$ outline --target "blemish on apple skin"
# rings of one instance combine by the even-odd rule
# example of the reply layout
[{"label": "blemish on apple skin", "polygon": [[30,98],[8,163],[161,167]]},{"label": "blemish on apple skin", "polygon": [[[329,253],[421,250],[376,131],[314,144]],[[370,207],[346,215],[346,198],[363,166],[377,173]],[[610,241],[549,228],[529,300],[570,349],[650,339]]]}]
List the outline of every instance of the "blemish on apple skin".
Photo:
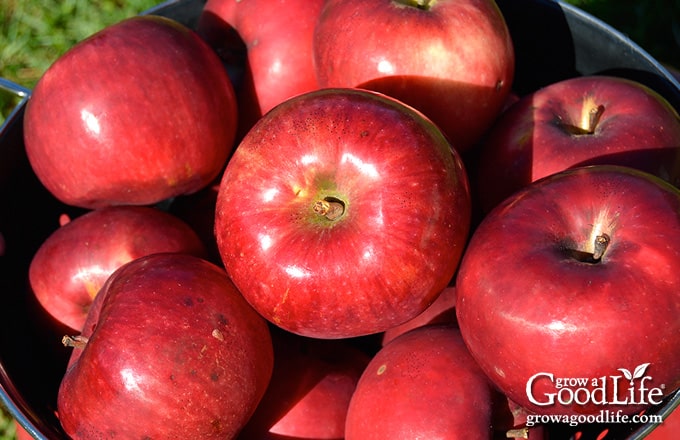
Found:
[{"label": "blemish on apple skin", "polygon": [[386,371],[387,367],[387,365],[386,364],[382,364],[378,369],[377,371],[377,375],[381,375]]},{"label": "blemish on apple skin", "polygon": [[63,226],[67,224],[71,221],[71,219],[69,215],[65,213],[61,213],[58,220],[60,226]]},{"label": "blemish on apple skin", "polygon": [[222,430],[221,421],[218,419],[216,419],[211,422],[211,426],[212,426],[214,432],[218,433],[222,432],[223,428]]},{"label": "blemish on apple skin", "polygon": [[224,337],[222,333],[219,329],[213,329],[212,334],[213,337],[218,340],[222,342],[224,341]]},{"label": "blemish on apple skin", "polygon": [[199,359],[202,358],[208,349],[207,345],[203,345],[201,349],[199,355]]},{"label": "blemish on apple skin", "polygon": [[289,288],[287,288],[282,297],[281,301],[274,307],[272,315],[272,319],[276,324],[280,324],[281,320],[279,316],[278,315],[279,308],[285,304],[287,300],[289,292]]},{"label": "blemish on apple skin", "polygon": [[229,324],[229,320],[222,314],[218,314],[217,321],[220,325],[225,326],[226,326]]}]

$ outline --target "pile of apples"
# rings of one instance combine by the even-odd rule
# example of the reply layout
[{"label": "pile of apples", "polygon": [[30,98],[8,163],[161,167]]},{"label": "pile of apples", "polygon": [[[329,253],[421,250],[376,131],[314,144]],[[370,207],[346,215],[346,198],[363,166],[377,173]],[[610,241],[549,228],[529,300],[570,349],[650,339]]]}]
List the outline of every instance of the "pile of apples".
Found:
[{"label": "pile of apples", "polygon": [[36,176],[57,200],[84,211],[75,218],[63,217],[32,259],[29,275],[32,292],[45,310],[71,331],[61,341],[72,353],[56,398],[62,428],[71,438],[265,438],[371,439],[544,437],[542,423],[528,423],[534,415],[595,416],[605,410],[633,416],[680,388],[680,117],[664,98],[642,84],[611,76],[572,77],[519,97],[512,89],[515,55],[506,23],[493,0],[208,0],[194,30],[164,17],[145,15],[121,21],[78,43],[51,66],[36,86],[24,112],[25,149]]}]

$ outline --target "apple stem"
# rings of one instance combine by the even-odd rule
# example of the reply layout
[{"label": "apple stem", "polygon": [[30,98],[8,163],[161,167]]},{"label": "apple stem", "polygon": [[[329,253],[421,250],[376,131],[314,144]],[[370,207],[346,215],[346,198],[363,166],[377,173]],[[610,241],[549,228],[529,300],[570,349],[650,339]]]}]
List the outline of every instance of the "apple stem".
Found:
[{"label": "apple stem", "polygon": [[85,348],[88,341],[88,338],[80,335],[70,336],[67,335],[62,338],[62,343],[65,347],[69,347],[81,349]]},{"label": "apple stem", "polygon": [[582,121],[584,125],[582,127],[587,134],[593,134],[605,109],[603,105],[598,105],[590,108],[586,115],[584,115],[584,121]]},{"label": "apple stem", "polygon": [[606,234],[602,234],[595,237],[594,244],[593,257],[592,255],[593,260],[598,261],[602,258],[610,242],[610,237]]},{"label": "apple stem", "polygon": [[345,207],[343,203],[334,199],[330,198],[324,198],[326,199],[319,200],[314,203],[313,208],[314,212],[332,221],[338,219],[345,212]]},{"label": "apple stem", "polygon": [[576,260],[583,263],[595,264],[599,264],[610,243],[610,238],[608,234],[603,233],[594,237],[592,243],[592,253],[590,249],[584,250],[569,248],[563,249],[566,251],[567,255]]},{"label": "apple stem", "polygon": [[432,4],[437,0],[396,0],[396,2],[422,10],[429,10],[432,6]]},{"label": "apple stem", "polygon": [[506,433],[506,438],[513,438],[528,439],[528,428],[524,427],[520,428],[517,428],[508,430]]}]

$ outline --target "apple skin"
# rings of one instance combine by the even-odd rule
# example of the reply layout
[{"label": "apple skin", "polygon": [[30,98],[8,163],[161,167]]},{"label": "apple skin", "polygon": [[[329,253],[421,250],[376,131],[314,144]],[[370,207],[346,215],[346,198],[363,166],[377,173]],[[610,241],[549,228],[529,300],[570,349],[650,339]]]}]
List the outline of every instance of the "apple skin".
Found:
[{"label": "apple skin", "polygon": [[492,387],[467,350],[458,330],[454,327],[442,325],[432,325],[415,329],[398,337],[383,347],[372,359],[359,380],[348,409],[346,427],[346,440],[394,439],[437,439],[450,438],[491,439]]},{"label": "apple skin", "polygon": [[[419,112],[386,95],[358,89],[324,89],[293,97],[263,116],[236,149],[226,169],[217,196],[215,226],[217,245],[227,272],[247,300],[268,320],[291,333],[326,339],[354,337],[378,333],[414,317],[430,305],[453,278],[468,237],[471,210],[467,176],[461,159],[434,124]],[[336,220],[314,211],[314,206],[329,200],[345,208]]]},{"label": "apple skin", "polygon": [[12,422],[15,428],[15,436],[16,440],[34,440],[34,438],[16,419]]},{"label": "apple skin", "polygon": [[[482,209],[487,212],[506,197],[531,182],[546,176],[572,167],[597,164],[611,164],[629,166],[657,175],[675,185],[680,186],[680,117],[666,99],[648,87],[628,79],[610,76],[582,76],[568,79],[551,84],[525,96],[505,111],[490,130],[480,148],[480,157],[476,175],[471,177],[477,187]],[[582,113],[602,105],[603,111],[593,130],[575,134],[573,126],[584,128],[581,122]]]},{"label": "apple skin", "polygon": [[[650,363],[647,373],[653,379],[645,382],[647,388],[663,388],[665,396],[680,386],[680,248],[680,191],[663,180],[642,171],[620,166],[594,165],[567,170],[536,181],[508,198],[488,214],[473,234],[461,263],[456,281],[457,295],[456,309],[459,327],[472,355],[499,389],[516,403],[537,414],[595,414],[604,409],[632,413],[648,407],[637,396],[635,404],[620,405],[600,403],[537,405],[530,401],[526,390],[528,380],[537,373],[546,372],[557,378],[594,378],[624,376],[617,370],[624,368],[630,371],[645,363]],[[557,392],[556,386],[546,379],[534,382],[533,393],[537,401],[548,401],[547,393]],[[605,233],[611,238],[602,258],[592,261],[595,237]],[[626,398],[628,381],[622,378],[618,388],[619,401]],[[613,402],[614,380],[608,380],[606,401]]]},{"label": "apple skin", "polygon": [[43,242],[34,255],[29,266],[29,280],[32,291],[40,304],[52,317],[72,330],[81,331],[93,300],[108,277],[120,266],[138,257],[159,252],[182,252],[204,257],[207,252],[203,243],[191,227],[173,215],[155,208],[139,206],[115,206],[90,211],[66,223],[57,229]]},{"label": "apple skin", "polygon": [[87,339],[83,347],[75,346],[58,392],[57,407],[61,425],[71,438],[188,438],[202,439],[233,438],[250,417],[265,392],[273,370],[273,349],[268,325],[245,301],[220,267],[194,256],[175,253],[159,253],[136,259],[119,268],[107,281],[100,294],[96,298],[81,336]]},{"label": "apple skin", "polygon": [[[312,50],[313,34],[324,0],[208,0],[202,11],[197,30],[214,47],[219,47],[230,34],[229,30],[223,27],[232,27],[240,37],[246,52],[246,75],[251,75],[245,83],[253,87],[239,87],[240,108],[247,106],[254,109],[257,118],[286,99],[298,94],[314,90],[318,88]],[[231,44],[227,40],[227,48]]]},{"label": "apple skin", "polygon": [[353,345],[347,340],[328,340],[305,338],[273,327],[272,332],[275,359],[273,375],[268,388],[258,407],[238,438],[245,440],[256,439],[260,440],[295,439],[344,439],[346,415],[349,403],[360,377],[370,360],[370,356]]},{"label": "apple skin", "polygon": [[75,45],[52,64],[38,82],[26,106],[24,120],[24,139],[31,166],[42,183],[55,197],[67,204],[88,209],[121,204],[150,205],[181,194],[192,193],[205,186],[219,174],[233,148],[237,121],[236,100],[232,84],[219,58],[195,32],[170,19],[158,16],[136,16],[111,25]]},{"label": "apple skin", "polygon": [[677,406],[663,421],[662,424],[659,425],[644,438],[648,440],[673,440],[677,438],[677,433],[680,432],[680,411]]},{"label": "apple skin", "polygon": [[456,325],[456,319],[455,306],[456,300],[455,287],[450,286],[445,288],[432,304],[421,313],[412,319],[389,329],[383,333],[381,342],[383,346],[400,335],[414,329],[425,325],[442,324]]},{"label": "apple skin", "polygon": [[422,8],[415,7],[415,1],[383,0],[328,0],[322,11],[314,34],[314,54],[319,87],[358,87],[378,91],[394,97],[420,110],[433,120],[447,135],[456,149],[463,153],[470,150],[492,124],[505,103],[513,81],[515,60],[514,49],[507,25],[495,2],[488,0],[444,0],[432,1]]}]

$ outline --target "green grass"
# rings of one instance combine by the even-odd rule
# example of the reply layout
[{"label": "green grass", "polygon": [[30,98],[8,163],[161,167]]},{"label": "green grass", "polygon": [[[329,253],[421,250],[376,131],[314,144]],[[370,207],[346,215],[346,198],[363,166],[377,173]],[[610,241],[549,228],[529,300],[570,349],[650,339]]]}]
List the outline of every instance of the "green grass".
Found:
[{"label": "green grass", "polygon": [[[0,76],[31,90],[44,71],[64,52],[74,44],[106,26],[143,11],[162,2],[162,0],[96,0],[92,1],[72,0],[0,0]],[[574,4],[602,19],[629,36],[661,62],[680,67],[680,0],[569,0]],[[15,439],[13,421],[4,409],[0,407],[0,440]],[[17,97],[0,89],[0,124],[18,102]]]},{"label": "green grass", "polygon": [[16,433],[14,424],[12,419],[5,413],[3,408],[2,418],[0,416],[0,440],[12,440],[16,438]]}]

